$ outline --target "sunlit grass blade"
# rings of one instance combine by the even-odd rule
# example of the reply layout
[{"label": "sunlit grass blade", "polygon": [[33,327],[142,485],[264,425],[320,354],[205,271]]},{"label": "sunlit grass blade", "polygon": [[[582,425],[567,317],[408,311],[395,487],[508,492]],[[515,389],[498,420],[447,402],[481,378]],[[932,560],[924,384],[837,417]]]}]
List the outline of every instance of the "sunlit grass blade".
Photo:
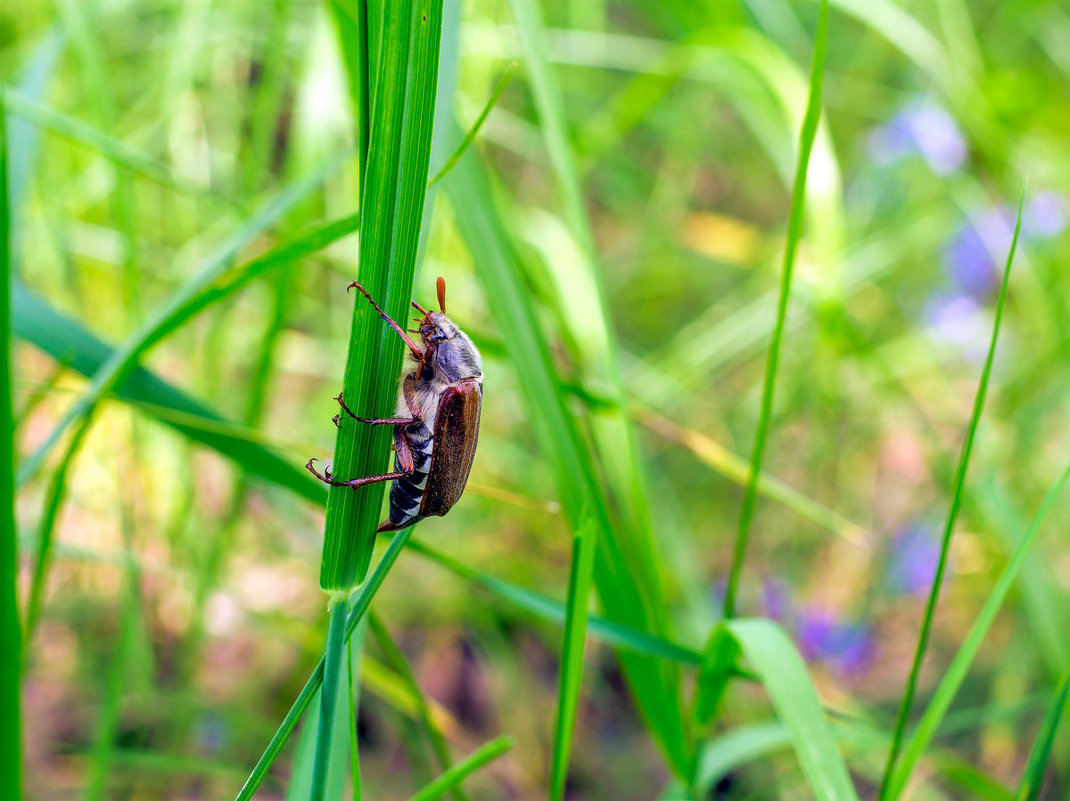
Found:
[{"label": "sunlit grass blade", "polygon": [[858,797],[829,727],[801,655],[785,633],[777,624],[765,619],[732,620],[724,624],[737,642],[744,658],[756,672],[769,695],[780,719],[791,735],[793,747],[811,790],[818,801],[858,801]]},{"label": "sunlit grass blade", "polygon": [[16,90],[7,90],[6,103],[10,113],[25,121],[99,153],[109,161],[129,171],[162,184],[192,197],[216,200],[240,209],[240,203],[219,193],[216,189],[192,183],[174,175],[168,165],[135,149],[98,127],[27,97]]},{"label": "sunlit grass blade", "polygon": [[409,801],[434,801],[440,798],[461,782],[469,775],[506,752],[515,744],[511,736],[502,736],[483,745],[410,797]]},{"label": "sunlit grass blade", "polygon": [[[325,494],[322,486],[290,460],[284,459],[269,449],[232,432],[234,426],[209,407],[143,367],[136,367],[124,382],[113,389],[116,398],[139,405],[191,440],[212,448],[260,478],[289,488],[308,500],[321,504]],[[15,284],[13,295],[15,299],[13,326],[15,335],[35,345],[59,360],[68,362],[71,369],[90,378],[113,357],[114,350],[74,320],[56,311],[42,299],[19,284]]]},{"label": "sunlit grass blade", "polygon": [[[563,624],[566,618],[566,608],[564,604],[477,569],[444,554],[423,542],[412,540],[409,545],[410,549],[427,558],[458,576],[480,587],[540,619],[557,624]],[[700,665],[701,655],[696,651],[656,636],[599,616],[588,616],[587,632],[605,643],[642,655],[692,665]]]},{"label": "sunlit grass blade", "polygon": [[731,567],[729,572],[723,607],[723,616],[730,619],[735,611],[736,598],[754,510],[764,454],[771,424],[776,377],[790,294],[794,263],[803,228],[807,171],[821,113],[821,95],[828,27],[828,0],[822,0],[814,41],[807,106],[802,126],[783,260],[775,326],[767,357],[762,393],[761,406],[752,449],[748,478],[743,497]]},{"label": "sunlit grass blade", "polygon": [[188,319],[196,309],[191,306],[201,294],[228,271],[241,248],[280,219],[342,167],[345,160],[343,156],[331,159],[310,173],[288,185],[265,204],[207,258],[195,276],[181,287],[141,326],[117,348],[112,351],[107,360],[94,374],[90,385],[80,399],[62,417],[43,444],[20,467],[18,475],[19,485],[23,484],[37,471],[47,454],[62,435],[67,426],[98,402],[103,395],[122,383],[137,367],[138,359],[181,321]]},{"label": "sunlit grass blade", "polygon": [[[433,717],[429,701],[421,689],[404,655],[381,620],[373,611],[368,618],[368,626],[382,652],[388,666],[400,677],[405,689],[415,704],[415,710],[422,728],[435,754],[440,770],[447,771],[451,768],[453,761],[446,738]],[[466,801],[467,796],[458,785],[453,792],[456,801]]]},{"label": "sunlit grass blade", "polygon": [[17,534],[15,514],[15,437],[12,402],[11,325],[11,295],[12,263],[10,217],[12,211],[9,204],[8,141],[3,87],[0,87],[0,647],[4,655],[0,665],[0,773],[10,798],[17,799],[22,796],[22,769],[20,671],[22,645],[17,600]]},{"label": "sunlit grass blade", "polygon": [[1044,776],[1056,735],[1070,691],[1070,671],[1064,677],[1054,695],[1042,722],[1028,759],[1016,796],[1014,801],[1038,801],[1043,784]]},{"label": "sunlit grass blade", "polygon": [[[591,466],[593,455],[583,446],[575,417],[567,407],[570,393],[560,384],[527,285],[515,267],[523,259],[497,207],[498,201],[483,163],[474,153],[459,162],[444,183],[460,232],[473,256],[474,265],[487,295],[495,300],[489,307],[505,340],[511,362],[522,378],[519,383],[529,420],[555,476],[562,507],[573,532],[588,512],[599,525],[598,550],[593,577],[606,618],[648,633],[660,634],[665,622],[655,606],[656,589],[647,580],[656,565],[640,563],[645,548],[635,543],[621,543],[623,526],[613,526],[607,491],[593,480]],[[673,665],[622,651],[620,656],[625,676],[647,723],[671,765],[681,775],[686,772],[691,748],[680,696],[678,676]],[[457,139],[461,132],[454,126]]]},{"label": "sunlit grass blade", "polygon": [[[684,428],[650,410],[635,408],[634,413],[641,422],[653,431],[686,447],[702,462],[716,472],[734,483],[745,486],[749,475],[748,462],[717,442],[699,432]],[[757,492],[795,512],[800,516],[809,520],[856,544],[862,544],[865,540],[866,532],[864,528],[766,472],[762,472],[758,477]]]},{"label": "sunlit grass blade", "polygon": [[455,150],[433,177],[428,182],[428,187],[433,186],[448,174],[475,140],[484,122],[504,92],[519,63],[514,60],[506,69],[484,107]]},{"label": "sunlit grass blade", "polygon": [[583,673],[583,658],[588,619],[588,607],[598,529],[589,521],[584,523],[574,537],[566,603],[557,709],[551,767],[550,797],[551,801],[559,801],[563,798]]},{"label": "sunlit grass blade", "polygon": [[1070,479],[1070,465],[1049,491],[1028,530],[1022,538],[1011,560],[990,590],[983,606],[951,663],[946,669],[917,726],[905,744],[890,781],[888,793],[893,798],[898,797],[906,787],[914,767],[936,734],[965,678],[974,659],[1005,598],[1010,591],[1036,539],[1043,522]]},{"label": "sunlit grass blade", "polygon": [[[322,686],[324,673],[324,660],[322,657],[301,691],[236,797],[236,801],[250,801],[307,708]],[[411,536],[411,527],[395,533],[393,539],[375,568],[353,597],[345,628],[345,639],[350,638],[359,622],[367,612],[375,594]]]},{"label": "sunlit grass blade", "polygon": [[1020,233],[1025,196],[1024,191],[1020,197],[1014,230],[1003,272],[990,341],[960,456],[953,481],[951,503],[943,530],[940,551],[922,621],[917,644],[905,689],[900,701],[890,747],[883,773],[878,796],[879,801],[898,798],[891,784],[905,732],[906,725],[927,645],[945,571],[954,527],[961,507],[967,469],[985,400],[995,354],[1011,269]]}]

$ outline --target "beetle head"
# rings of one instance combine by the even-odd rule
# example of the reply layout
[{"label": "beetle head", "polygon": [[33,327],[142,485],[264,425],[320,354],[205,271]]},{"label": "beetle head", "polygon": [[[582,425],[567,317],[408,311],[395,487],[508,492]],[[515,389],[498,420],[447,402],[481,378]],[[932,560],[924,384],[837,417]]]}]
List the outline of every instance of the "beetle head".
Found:
[{"label": "beetle head", "polygon": [[443,277],[437,279],[437,292],[441,312],[427,311],[420,321],[418,330],[425,345],[432,354],[435,371],[443,381],[449,383],[482,375],[481,356],[467,335],[450,320],[445,313],[445,285]]}]

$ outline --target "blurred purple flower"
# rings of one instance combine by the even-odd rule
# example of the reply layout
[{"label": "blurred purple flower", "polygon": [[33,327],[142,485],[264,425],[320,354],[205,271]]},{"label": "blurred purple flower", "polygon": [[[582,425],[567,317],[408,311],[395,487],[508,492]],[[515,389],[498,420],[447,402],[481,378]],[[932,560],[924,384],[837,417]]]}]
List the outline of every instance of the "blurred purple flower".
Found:
[{"label": "blurred purple flower", "polygon": [[809,609],[801,612],[797,624],[797,634],[801,654],[809,661],[823,661],[841,675],[854,675],[864,672],[872,663],[875,653],[874,637],[869,627],[862,623],[845,621],[837,618],[834,614],[822,609]]},{"label": "blurred purple flower", "polygon": [[897,114],[890,122],[875,129],[870,135],[868,144],[871,156],[877,164],[884,165],[891,164],[908,155],[919,153],[933,172],[939,175],[947,175],[957,170],[964,163],[967,153],[966,143],[956,123],[946,110],[929,102],[921,102],[909,105]]},{"label": "blurred purple flower", "polygon": [[892,589],[897,592],[913,595],[924,595],[931,586],[939,557],[940,545],[931,529],[918,523],[896,531],[892,538],[890,558],[887,576]]},{"label": "blurred purple flower", "polygon": [[216,752],[228,742],[228,727],[225,719],[217,713],[209,711],[201,715],[195,723],[195,737],[202,753],[212,754]]},{"label": "blurred purple flower", "polygon": [[1066,229],[1068,205],[1066,197],[1053,191],[1039,191],[1028,200],[1023,215],[1022,227],[1026,233],[1042,238],[1051,238],[1059,235]]},{"label": "blurred purple flower", "polygon": [[763,610],[766,616],[774,620],[783,620],[787,612],[789,604],[789,591],[784,582],[774,578],[767,578],[763,580],[761,589]]},{"label": "blurred purple flower", "polygon": [[1001,261],[1005,258],[1013,236],[1013,218],[1007,207],[996,207],[985,211],[975,219],[961,225],[944,250],[944,266],[955,289],[979,302],[987,300],[999,286],[1000,268],[997,259]]}]

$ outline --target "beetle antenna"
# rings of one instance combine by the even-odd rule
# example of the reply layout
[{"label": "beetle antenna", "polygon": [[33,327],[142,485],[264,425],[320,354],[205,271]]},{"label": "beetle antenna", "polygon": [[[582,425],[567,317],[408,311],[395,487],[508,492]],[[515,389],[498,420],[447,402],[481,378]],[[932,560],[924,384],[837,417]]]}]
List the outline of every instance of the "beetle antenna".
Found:
[{"label": "beetle antenna", "polygon": [[428,314],[427,310],[414,300],[412,300],[411,305],[422,314],[425,316]]},{"label": "beetle antenna", "polygon": [[445,313],[445,282],[443,277],[439,276],[437,280],[437,295],[442,313]]}]

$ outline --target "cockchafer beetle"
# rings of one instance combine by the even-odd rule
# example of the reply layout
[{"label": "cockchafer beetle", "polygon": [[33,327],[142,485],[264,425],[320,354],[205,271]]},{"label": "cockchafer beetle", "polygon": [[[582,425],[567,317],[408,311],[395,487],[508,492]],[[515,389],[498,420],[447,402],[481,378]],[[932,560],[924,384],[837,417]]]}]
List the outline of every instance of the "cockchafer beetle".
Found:
[{"label": "cockchafer beetle", "polygon": [[[470,338],[445,315],[445,279],[437,278],[437,294],[441,312],[428,311],[413,300],[411,305],[423,315],[415,332],[421,334],[422,350],[399,324],[388,316],[357,281],[347,288],[357,288],[405,342],[418,366],[403,374],[394,418],[360,418],[347,407],[341,394],[336,399],[345,413],[360,423],[394,426],[395,472],[343,481],[335,479],[327,468],[321,476],[314,467],[312,458],[306,466],[315,476],[329,485],[355,488],[374,482],[391,481],[389,518],[378,526],[379,533],[400,530],[426,517],[446,515],[463,493],[472,465],[478,437],[483,390],[482,358]],[[339,425],[340,414],[333,419]]]}]

